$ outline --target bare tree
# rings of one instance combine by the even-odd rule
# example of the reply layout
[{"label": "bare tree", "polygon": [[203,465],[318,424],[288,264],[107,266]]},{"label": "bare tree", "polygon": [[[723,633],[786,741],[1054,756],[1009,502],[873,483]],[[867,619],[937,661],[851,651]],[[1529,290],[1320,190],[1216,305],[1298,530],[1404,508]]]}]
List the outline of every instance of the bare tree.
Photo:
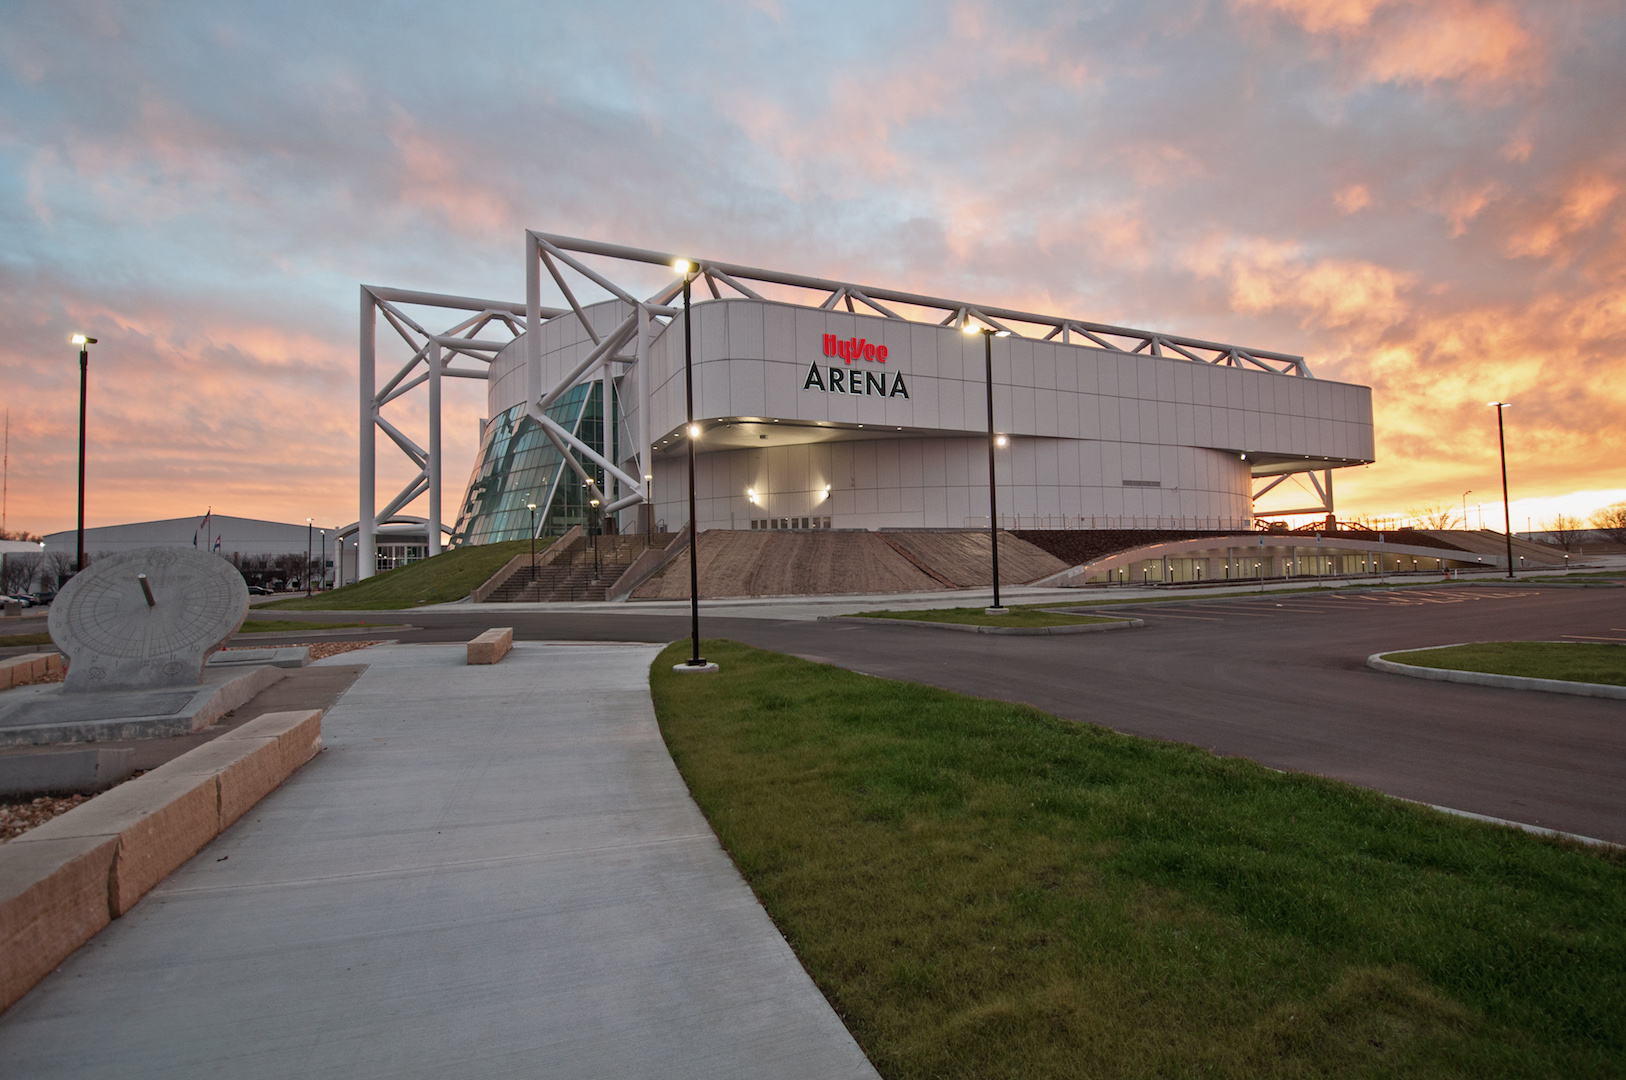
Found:
[{"label": "bare tree", "polygon": [[42,574],[42,588],[57,590],[64,580],[72,574],[74,567],[75,555],[63,552],[48,552],[45,557],[45,564]]},{"label": "bare tree", "polygon": [[1580,539],[1585,529],[1584,521],[1576,517],[1560,513],[1544,524],[1545,531],[1550,535],[1567,551]]},{"label": "bare tree", "polygon": [[276,571],[281,574],[287,587],[291,589],[303,587],[306,576],[312,569],[314,562],[304,551],[292,553],[286,553],[275,557],[274,564]]},{"label": "bare tree", "polygon": [[1408,507],[1408,516],[1413,520],[1416,528],[1428,530],[1448,530],[1457,528],[1460,515],[1458,508],[1448,503],[1433,503],[1420,507]]},{"label": "bare tree", "polygon": [[1615,543],[1626,545],[1626,501],[1600,509],[1591,515],[1591,524],[1603,532]]},{"label": "bare tree", "polygon": [[271,556],[262,553],[242,555],[237,564],[238,568],[247,585],[269,586],[273,575],[274,562]]},{"label": "bare tree", "polygon": [[0,562],[0,592],[13,594],[25,591],[32,585],[44,561],[40,554],[19,553],[6,555]]}]

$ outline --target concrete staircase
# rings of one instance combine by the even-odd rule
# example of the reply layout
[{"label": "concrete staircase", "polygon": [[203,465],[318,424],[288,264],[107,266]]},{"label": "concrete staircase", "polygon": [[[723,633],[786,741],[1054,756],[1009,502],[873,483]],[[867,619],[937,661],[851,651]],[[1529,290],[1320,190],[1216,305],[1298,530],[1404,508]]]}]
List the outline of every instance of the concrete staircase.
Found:
[{"label": "concrete staircase", "polygon": [[534,568],[523,566],[486,598],[484,602],[591,602],[604,600],[606,592],[649,545],[649,539],[644,533],[618,536],[577,537],[556,553],[549,563]]}]

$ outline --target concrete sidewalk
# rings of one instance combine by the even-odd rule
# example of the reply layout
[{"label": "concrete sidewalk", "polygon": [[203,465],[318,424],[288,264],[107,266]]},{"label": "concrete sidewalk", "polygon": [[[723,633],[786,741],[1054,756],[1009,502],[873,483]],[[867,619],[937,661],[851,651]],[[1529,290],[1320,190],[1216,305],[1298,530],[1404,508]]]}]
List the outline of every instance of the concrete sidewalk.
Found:
[{"label": "concrete sidewalk", "polygon": [[656,729],[647,686],[651,646],[558,646],[521,642],[499,666],[465,667],[462,645],[383,646],[333,659],[372,665],[323,721],[326,750],[0,1018],[0,1076],[11,1077],[736,1077],[874,1077],[874,1071],[761,909],[688,796]]}]

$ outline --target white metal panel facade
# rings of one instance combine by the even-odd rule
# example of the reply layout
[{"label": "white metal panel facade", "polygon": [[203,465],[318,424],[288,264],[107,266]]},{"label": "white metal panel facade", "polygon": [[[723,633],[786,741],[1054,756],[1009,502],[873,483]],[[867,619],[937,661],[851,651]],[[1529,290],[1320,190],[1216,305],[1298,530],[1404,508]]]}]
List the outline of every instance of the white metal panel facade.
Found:
[{"label": "white metal panel facade", "polygon": [[[835,528],[967,527],[987,523],[986,403],[983,339],[949,327],[746,298],[696,299],[693,305],[695,415],[705,428],[696,470],[699,524],[703,528],[745,528],[762,519],[828,518]],[[1135,355],[1020,337],[994,339],[994,425],[1011,440],[998,454],[1002,516],[1087,526],[1091,519],[1155,519],[1182,527],[1246,527],[1251,515],[1251,479],[1259,460],[1325,469],[1374,460],[1370,388],[1161,356]],[[618,461],[630,462],[646,437],[654,446],[653,516],[673,528],[687,518],[682,319],[678,317],[650,343],[648,432],[638,365],[619,364]],[[555,384],[591,352],[594,344],[577,319],[553,319],[538,327],[542,386]],[[527,399],[523,338],[496,356],[489,386],[490,416]],[[633,310],[618,300],[584,309],[595,330],[604,337]],[[886,348],[853,360],[826,354],[826,336]],[[862,393],[849,392],[852,373],[860,373]]]}]

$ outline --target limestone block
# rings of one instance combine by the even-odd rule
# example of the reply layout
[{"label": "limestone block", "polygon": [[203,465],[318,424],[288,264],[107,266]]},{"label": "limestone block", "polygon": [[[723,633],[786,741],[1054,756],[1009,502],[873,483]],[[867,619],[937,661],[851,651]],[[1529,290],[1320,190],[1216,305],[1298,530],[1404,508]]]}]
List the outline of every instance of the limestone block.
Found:
[{"label": "limestone block", "polygon": [[0,1011],[7,1008],[110,921],[108,882],[118,845],[116,836],[88,836],[57,839],[36,839],[38,829],[0,846]]},{"label": "limestone block", "polygon": [[219,774],[220,829],[224,829],[238,819],[317,753],[321,747],[321,710],[307,710],[265,714],[215,741],[228,746],[236,744],[255,746],[252,756],[238,759]]},{"label": "limestone block", "polygon": [[32,653],[0,660],[0,690],[36,683],[62,670],[62,659],[59,653]]},{"label": "limestone block", "polygon": [[143,895],[215,837],[219,829],[218,784],[214,773],[201,776],[194,771],[170,768],[189,754],[137,779],[129,781],[31,831],[28,836],[36,840],[94,837],[111,837],[119,840],[108,890],[112,916],[117,917],[130,909]]},{"label": "limestone block", "polygon": [[468,643],[466,663],[470,665],[485,664],[494,664],[501,660],[512,648],[513,634],[512,628],[491,628]]},{"label": "limestone block", "polygon": [[29,656],[24,655],[0,660],[0,689],[24,685],[31,681],[30,672],[31,661]]},{"label": "limestone block", "polygon": [[267,713],[222,736],[222,740],[240,740],[270,738],[276,742],[275,754],[285,777],[311,759],[322,747],[321,726],[322,710],[297,710],[284,712]]}]

